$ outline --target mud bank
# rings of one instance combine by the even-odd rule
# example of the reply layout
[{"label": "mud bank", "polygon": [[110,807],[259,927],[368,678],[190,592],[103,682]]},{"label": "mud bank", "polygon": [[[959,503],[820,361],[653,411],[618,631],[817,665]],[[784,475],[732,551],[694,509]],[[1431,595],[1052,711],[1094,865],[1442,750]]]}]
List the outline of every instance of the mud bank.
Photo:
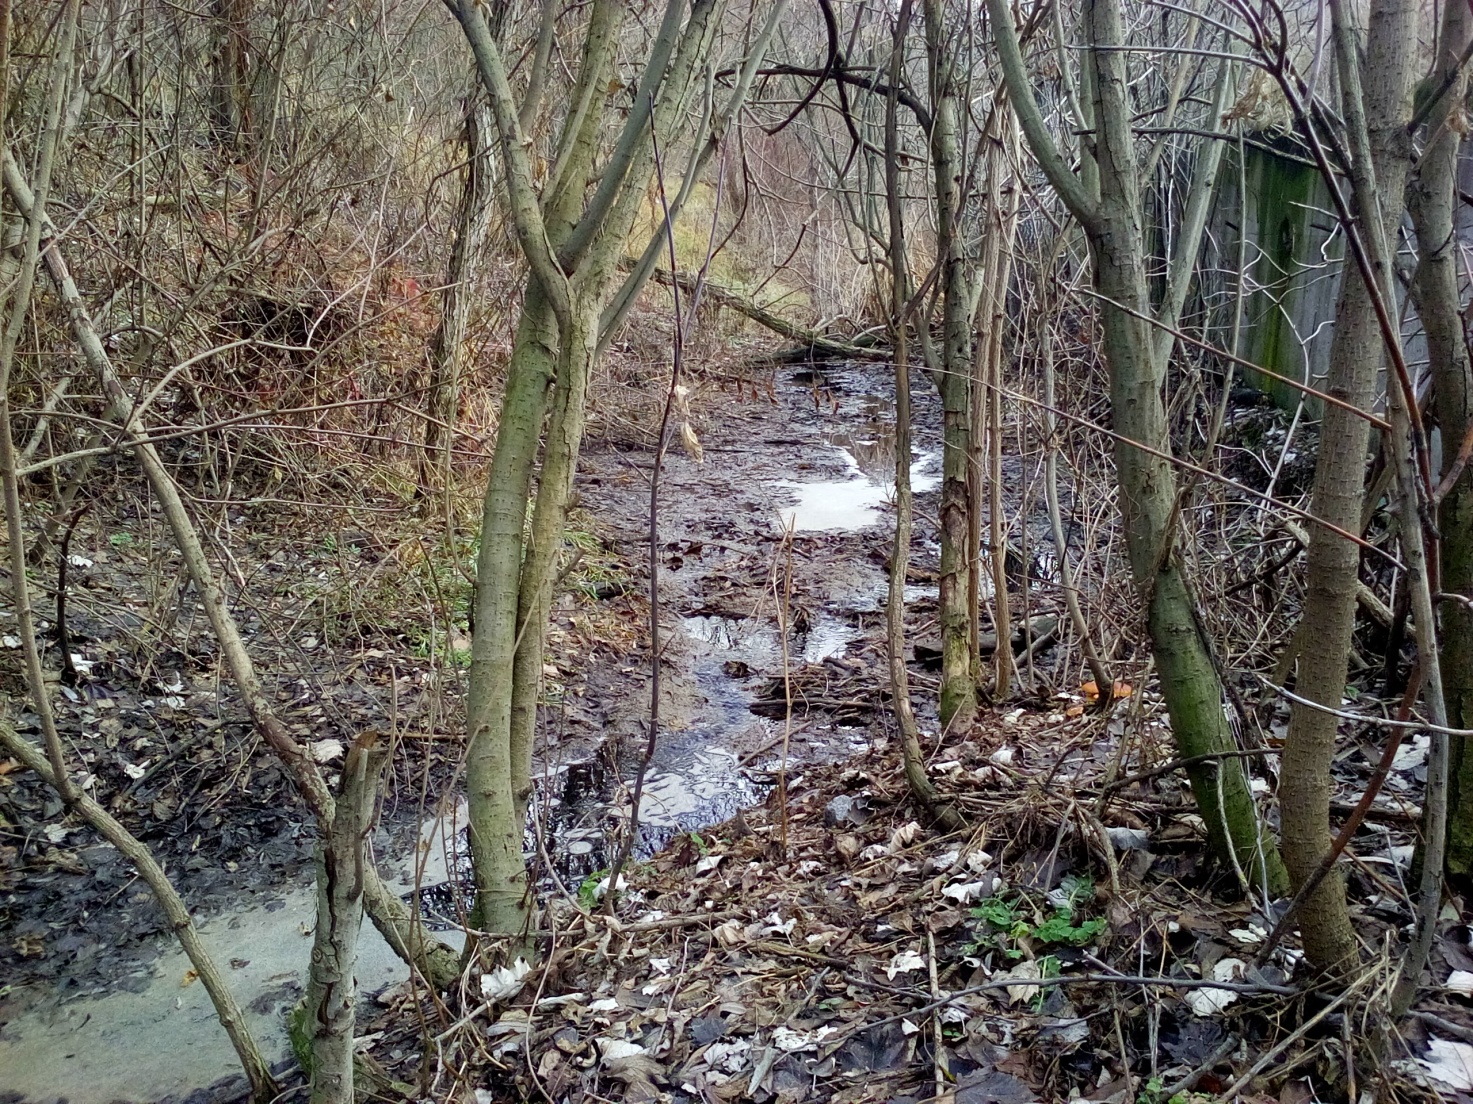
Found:
[{"label": "mud bank", "polygon": [[[738,403],[712,383],[695,401],[706,463],[676,453],[666,461],[660,521],[663,723],[646,779],[638,854],[645,855],[765,799],[777,769],[799,772],[865,748],[872,733],[856,720],[807,710],[790,722],[752,711],[771,681],[805,669],[878,670],[893,447],[885,379],[876,368],[781,372],[769,401]],[[96,993],[73,997],[68,986],[38,983],[8,994],[0,1008],[0,1080],[7,1100],[80,1104],[230,1096],[229,1091],[200,1095],[201,1087],[234,1077],[234,1056],[181,952],[162,940],[144,948]],[[627,820],[629,788],[642,760],[648,704],[648,653],[621,662],[591,661],[586,670],[566,672],[567,688],[544,709],[536,820],[543,846],[528,846],[549,891],[576,891],[578,881],[601,868]],[[300,993],[313,916],[311,887],[301,870],[268,899],[236,901],[222,878],[208,900],[191,902],[210,914],[202,926],[269,1056],[285,1063],[284,1013]],[[595,436],[586,447],[578,481],[582,503],[637,576],[647,555],[649,448]],[[451,803],[423,834],[423,847],[390,853],[388,872],[407,895],[418,883],[427,915],[444,931],[462,914],[460,807]],[[913,474],[923,511],[939,470],[934,409],[921,397]],[[404,976],[388,949],[366,930],[358,976],[361,991],[369,995]],[[922,621],[935,588],[921,579],[906,594]],[[923,576],[936,545],[922,524],[915,556]]]}]

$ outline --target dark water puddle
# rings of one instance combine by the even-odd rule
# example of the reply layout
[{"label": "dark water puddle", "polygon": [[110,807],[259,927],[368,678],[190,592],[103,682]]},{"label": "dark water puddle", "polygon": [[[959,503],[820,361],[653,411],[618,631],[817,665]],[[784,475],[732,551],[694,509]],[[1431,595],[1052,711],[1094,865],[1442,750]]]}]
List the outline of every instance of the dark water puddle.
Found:
[{"label": "dark water puddle", "polygon": [[[758,750],[781,732],[782,725],[751,712],[761,673],[781,668],[781,649],[776,629],[761,620],[694,614],[681,623],[696,700],[691,719],[677,730],[661,730],[644,782],[634,859],[647,859],[684,833],[697,833],[762,800],[771,788],[762,773],[743,766],[742,752]],[[607,869],[627,829],[630,801],[645,749],[643,739],[606,746],[594,758],[562,767],[539,781],[525,845],[529,861],[544,871],[542,889],[577,891],[584,880]],[[426,865],[421,893],[422,910],[433,926],[447,927],[463,916],[472,891],[462,802],[451,815],[429,825],[426,849],[438,855]],[[790,640],[789,659],[793,665],[816,663],[843,653],[857,631],[832,614],[821,613]]]},{"label": "dark water puddle", "polygon": [[[3,1090],[29,1102],[68,1098],[74,1104],[163,1099],[234,1073],[234,1059],[203,992],[177,948],[163,945],[134,992],[116,989],[96,1000],[62,1002],[56,993],[45,994],[27,1011],[15,1008],[0,1037]],[[681,622],[671,681],[679,684],[680,702],[669,711],[645,779],[635,858],[647,857],[683,833],[704,831],[765,798],[770,776],[743,761],[762,763],[784,731],[783,722],[756,716],[750,708],[765,679],[782,669],[783,651],[770,613],[748,619],[696,615]],[[779,484],[795,501],[788,508],[798,530],[854,532],[880,523],[890,496],[894,462],[893,411],[881,372],[854,368],[815,378],[815,411],[808,413],[801,389],[786,387],[792,422],[810,443],[780,457],[793,479]],[[612,848],[627,827],[631,786],[643,759],[644,739],[610,740],[588,761],[545,766],[532,817],[542,837],[529,833],[527,849],[548,892],[555,879],[574,893],[586,877],[608,866]],[[283,1012],[298,993],[309,950],[314,908],[312,887],[304,883],[268,905],[236,907],[203,924],[205,939],[230,968],[231,980],[268,1052],[284,1056]],[[394,888],[410,897],[418,890],[422,910],[442,929],[453,928],[468,899],[463,800],[422,828],[415,853],[385,863],[386,877],[398,873]],[[869,615],[849,599],[870,588],[874,565],[835,564],[852,594],[842,598],[832,587],[823,609],[810,609],[788,642],[788,662],[795,667],[841,655],[863,634],[853,619]],[[403,976],[395,959],[365,924],[358,984],[367,993]],[[911,476],[919,490],[934,487],[940,471],[935,439],[921,439]],[[838,729],[815,735],[810,746],[820,755],[843,754],[853,743]],[[841,391],[844,401],[824,407],[823,389]],[[732,535],[754,545],[766,537],[739,530]],[[818,481],[801,482],[813,467]]]}]

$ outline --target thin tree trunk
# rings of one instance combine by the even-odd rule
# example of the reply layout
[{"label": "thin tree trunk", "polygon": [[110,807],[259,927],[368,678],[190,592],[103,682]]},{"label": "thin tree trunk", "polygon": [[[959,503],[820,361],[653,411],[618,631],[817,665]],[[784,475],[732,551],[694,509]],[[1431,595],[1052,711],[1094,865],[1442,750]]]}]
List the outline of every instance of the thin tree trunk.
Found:
[{"label": "thin tree trunk", "polygon": [[212,0],[210,18],[212,35],[211,80],[209,99],[211,124],[216,142],[229,149],[251,145],[250,21],[252,13],[250,0]]},{"label": "thin tree trunk", "polygon": [[557,326],[538,283],[528,285],[505,387],[493,456],[484,496],[476,591],[476,621],[466,710],[469,742],[467,757],[468,826],[476,888],[475,924],[487,932],[519,932],[526,924],[526,872],[522,852],[522,822],[517,819],[516,793],[522,781],[513,777],[509,735],[512,715],[511,692],[517,643],[517,611],[527,505],[549,389],[556,375]]},{"label": "thin tree trunk", "polygon": [[[1058,491],[1058,455],[1060,444],[1060,432],[1056,413],[1055,368],[1051,308],[1052,298],[1046,292],[1038,318],[1047,437],[1045,464],[1045,493],[1061,588],[1070,620],[1099,693],[1098,701],[1102,710],[1112,703],[1113,678],[1099,655],[1079,601],[1079,596],[1068,554],[1068,544],[1063,524]],[[1058,251],[1043,271],[1042,280],[1049,281],[1052,277]]]},{"label": "thin tree trunk", "polygon": [[[1363,98],[1357,77],[1359,40],[1341,0],[1330,0],[1336,52],[1352,149],[1352,180],[1363,210],[1370,209],[1369,196],[1379,200],[1381,226],[1364,229],[1393,238],[1401,220],[1403,191],[1408,165],[1411,76],[1416,37],[1416,4],[1411,0],[1374,0],[1371,11]],[[1363,502],[1369,425],[1356,411],[1370,411],[1375,401],[1378,372],[1386,362],[1385,349],[1372,304],[1372,292],[1358,268],[1348,266],[1337,307],[1327,390],[1354,408],[1325,404],[1311,505],[1314,516],[1342,530],[1358,532]],[[1322,525],[1310,534],[1303,622],[1315,628],[1301,639],[1297,694],[1335,709],[1342,701],[1355,614],[1360,548]],[[1320,710],[1296,703],[1292,708],[1282,761],[1280,795],[1284,857],[1296,888],[1311,877],[1331,845],[1329,814],[1337,718]],[[1335,871],[1306,899],[1300,918],[1304,948],[1311,962],[1325,971],[1343,971],[1357,959],[1357,941],[1347,909],[1343,878]],[[1389,286],[1385,271],[1372,273],[1381,286]],[[1404,524],[1418,524],[1414,515],[1403,519]]]},{"label": "thin tree trunk", "polygon": [[901,0],[892,38],[889,88],[885,113],[886,193],[889,229],[889,253],[892,344],[894,349],[896,520],[889,573],[886,612],[887,650],[893,710],[901,740],[903,770],[913,797],[947,827],[959,827],[963,821],[957,812],[942,801],[928,776],[910,692],[905,643],[904,594],[912,534],[913,499],[910,475],[911,455],[911,403],[908,342],[910,286],[899,156],[897,106],[904,44],[912,18],[912,0]]},{"label": "thin tree trunk", "polygon": [[[1427,145],[1406,194],[1420,253],[1414,283],[1417,309],[1425,332],[1433,381],[1433,408],[1442,440],[1442,479],[1453,478],[1437,509],[1437,525],[1441,538],[1441,591],[1473,598],[1473,464],[1453,475],[1463,445],[1473,430],[1473,374],[1462,325],[1454,215],[1457,186],[1457,158],[1462,135],[1454,123],[1466,95],[1466,78],[1459,75],[1429,116]],[[1450,599],[1442,603],[1442,670],[1449,723],[1454,728],[1473,728],[1473,611],[1461,602]],[[1473,752],[1467,738],[1453,737],[1447,872],[1465,886],[1473,882]],[[1445,6],[1432,81],[1438,87],[1453,73],[1473,34],[1473,17],[1465,3],[1447,2]]]},{"label": "thin tree trunk", "polygon": [[389,751],[375,732],[368,732],[356,740],[346,756],[332,826],[316,848],[317,882],[317,914],[307,988],[298,1037],[305,1036],[310,1050],[311,1104],[354,1104],[354,1036],[357,992],[354,975],[358,935],[362,923],[366,838],[371,826],[380,775]]},{"label": "thin tree trunk", "polygon": [[[1019,211],[1019,188],[1015,185],[1007,189],[1001,203],[993,203],[994,218],[989,235],[997,239],[994,260],[981,292],[986,311],[984,373],[987,419],[986,431],[989,481],[990,561],[994,599],[994,624],[997,641],[1004,642],[1012,640],[1012,624],[1006,568],[1007,528],[1002,494],[1004,329],[1007,321],[1007,299],[1011,278]],[[1005,170],[1011,169],[1017,149],[1016,125],[1011,107],[999,103],[995,117],[1005,133],[988,151],[993,163],[993,194],[1002,190],[996,185]],[[1001,644],[994,652],[995,697],[1006,698],[1015,668],[1011,645]],[[980,498],[973,501],[973,512],[980,510]]]},{"label": "thin tree trunk", "polygon": [[934,119],[930,137],[937,224],[937,248],[941,263],[942,339],[939,358],[933,369],[943,408],[943,442],[940,526],[939,617],[942,641],[940,719],[944,728],[969,726],[977,711],[977,690],[969,625],[970,597],[968,551],[971,511],[976,508],[969,494],[971,329],[967,306],[971,301],[966,272],[967,263],[957,224],[961,205],[957,98],[953,58],[942,0],[924,0],[927,65]]},{"label": "thin tree trunk", "polygon": [[440,319],[431,345],[424,452],[420,481],[422,490],[427,490],[431,471],[438,465],[443,486],[449,486],[455,427],[459,409],[460,389],[473,292],[482,261],[493,202],[492,184],[491,123],[483,94],[477,85],[469,95],[464,124],[465,168],[457,207],[455,236],[446,275]]}]

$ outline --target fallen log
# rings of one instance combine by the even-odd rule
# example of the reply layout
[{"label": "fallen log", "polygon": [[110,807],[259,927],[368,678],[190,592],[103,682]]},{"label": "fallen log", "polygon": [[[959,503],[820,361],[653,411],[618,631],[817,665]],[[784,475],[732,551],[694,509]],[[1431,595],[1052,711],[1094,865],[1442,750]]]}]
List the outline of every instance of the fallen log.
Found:
[{"label": "fallen log", "polygon": [[[889,351],[879,334],[864,333],[845,340],[836,339],[798,325],[730,290],[708,282],[702,286],[701,294],[711,301],[734,310],[777,334],[797,343],[797,348],[778,353],[764,359],[787,363],[821,359],[888,359]],[[694,277],[657,268],[651,278],[667,287],[674,286],[693,294],[697,282]]]}]

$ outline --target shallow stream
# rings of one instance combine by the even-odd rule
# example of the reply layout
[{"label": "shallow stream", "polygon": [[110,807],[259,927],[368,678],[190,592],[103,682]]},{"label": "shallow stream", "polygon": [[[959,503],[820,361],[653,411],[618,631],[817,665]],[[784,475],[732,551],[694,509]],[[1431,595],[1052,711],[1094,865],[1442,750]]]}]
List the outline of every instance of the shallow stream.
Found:
[{"label": "shallow stream", "polygon": [[[170,943],[137,967],[131,980],[103,995],[65,1001],[46,993],[0,1029],[0,1098],[41,1104],[64,1098],[74,1104],[179,1099],[235,1072],[234,1055],[182,953]],[[648,855],[682,832],[700,831],[763,799],[770,777],[759,769],[783,733],[783,724],[754,715],[750,708],[763,675],[782,668],[782,646],[771,617],[698,614],[678,616],[675,647],[689,699],[686,715],[663,730],[645,780],[637,854]],[[743,535],[755,543],[790,525],[797,533],[853,533],[879,524],[893,495],[894,445],[885,395],[864,392],[877,376],[858,373],[828,382],[846,392],[845,417],[793,419],[812,430],[806,447],[787,439],[787,465],[764,456],[760,490],[772,504],[768,531]],[[304,884],[282,890],[273,900],[238,908],[216,901],[214,915],[200,923],[205,942],[216,952],[263,1048],[274,1060],[288,1061],[283,1015],[300,994],[314,915],[313,888]],[[611,842],[627,822],[629,791],[643,755],[644,740],[625,738],[585,761],[543,765],[537,807],[552,872],[572,893],[587,875],[607,867]],[[382,866],[405,895],[418,883],[424,912],[440,930],[451,929],[463,906],[464,801],[424,826],[417,854],[388,855]],[[842,655],[860,634],[854,616],[881,608],[880,571],[870,562],[849,572],[847,598],[835,587],[825,605],[809,610],[788,643],[788,661],[796,666]],[[360,990],[369,994],[401,979],[405,972],[371,927],[365,924],[358,971]],[[939,449],[921,450],[914,458],[911,483],[919,493],[939,482]],[[805,404],[809,380],[795,375],[781,389],[786,403]],[[907,587],[910,600],[935,595],[934,587]],[[815,408],[820,408],[819,377],[812,377]]]}]

